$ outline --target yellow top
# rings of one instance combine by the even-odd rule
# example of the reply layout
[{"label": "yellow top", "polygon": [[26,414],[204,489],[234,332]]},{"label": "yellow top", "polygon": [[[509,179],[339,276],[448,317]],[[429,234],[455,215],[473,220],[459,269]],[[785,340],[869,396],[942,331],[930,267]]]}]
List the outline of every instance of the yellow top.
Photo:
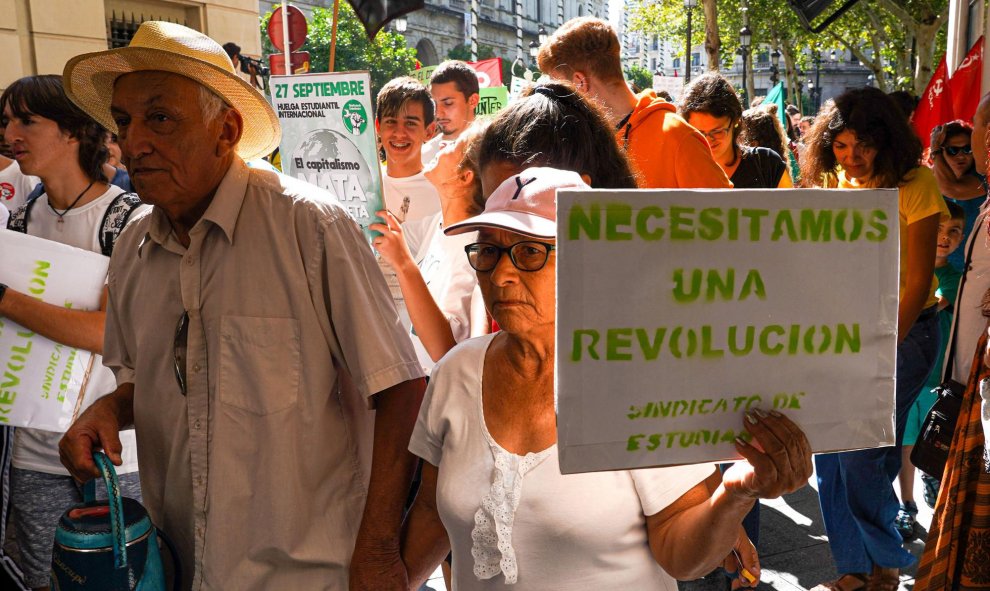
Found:
[{"label": "yellow top", "polygon": [[[903,297],[906,278],[904,271],[906,264],[906,251],[907,229],[910,224],[937,214],[943,219],[949,218],[949,214],[933,173],[926,167],[920,166],[908,172],[905,183],[899,187],[899,200],[898,198],[900,247],[899,262],[900,267],[899,302]],[[852,189],[873,188],[866,184],[861,184],[846,177],[844,170],[840,170],[838,176],[838,188]],[[939,281],[933,276],[930,291],[926,300],[925,308],[938,303],[935,294]]]}]

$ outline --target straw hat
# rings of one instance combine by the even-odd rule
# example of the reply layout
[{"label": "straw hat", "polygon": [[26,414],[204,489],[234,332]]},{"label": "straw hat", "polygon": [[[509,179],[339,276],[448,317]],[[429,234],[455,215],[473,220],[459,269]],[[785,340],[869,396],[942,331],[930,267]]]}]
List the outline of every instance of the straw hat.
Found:
[{"label": "straw hat", "polygon": [[141,24],[128,47],[79,55],[69,60],[64,68],[63,81],[66,93],[73,102],[109,130],[116,133],[117,128],[109,111],[114,83],[120,76],[137,71],[163,71],[185,76],[209,88],[241,114],[244,125],[237,152],[243,159],[250,160],[267,155],[278,146],[281,134],[279,122],[273,108],[263,95],[236,75],[232,62],[220,44],[202,33],[174,23],[149,21]]}]

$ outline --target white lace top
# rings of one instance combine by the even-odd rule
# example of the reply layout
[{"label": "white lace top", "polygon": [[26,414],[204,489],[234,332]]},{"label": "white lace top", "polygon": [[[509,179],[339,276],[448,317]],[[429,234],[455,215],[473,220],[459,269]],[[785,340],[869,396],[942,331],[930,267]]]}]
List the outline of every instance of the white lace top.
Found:
[{"label": "white lace top", "polygon": [[459,343],[435,368],[410,444],[410,450],[439,468],[437,499],[439,513],[450,538],[453,555],[453,587],[454,591],[499,589],[511,584],[515,590],[565,589],[569,591],[621,589],[676,590],[676,582],[657,565],[648,548],[645,516],[659,512],[714,471],[712,464],[666,468],[567,475],[560,475],[556,444],[540,452],[520,456],[506,451],[492,438],[484,422],[481,388],[485,352],[494,334]]}]

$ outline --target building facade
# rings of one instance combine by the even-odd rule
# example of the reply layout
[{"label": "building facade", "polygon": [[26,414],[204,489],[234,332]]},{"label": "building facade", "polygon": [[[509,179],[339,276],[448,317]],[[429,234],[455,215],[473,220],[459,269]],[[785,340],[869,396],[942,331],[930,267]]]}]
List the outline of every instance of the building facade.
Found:
[{"label": "building facade", "polygon": [[[574,17],[590,15],[608,19],[608,0],[478,0],[478,45],[491,48],[495,57],[500,57],[511,63],[517,59],[516,11],[522,15],[523,47],[522,66],[530,65],[529,42],[537,41],[540,27],[551,33],[562,23]],[[408,46],[416,49],[420,62],[425,66],[436,65],[448,58],[449,51],[469,42],[470,0],[427,0],[425,8],[407,14],[407,28],[404,34]],[[332,8],[333,0],[300,0],[293,3],[307,14],[315,7]],[[262,0],[259,7],[263,13],[280,4],[278,0]],[[558,17],[563,13],[563,21]]]},{"label": "building facade", "polygon": [[[694,45],[689,52],[689,58],[685,60],[685,39],[664,39],[655,34],[632,30],[626,17],[640,0],[627,0],[618,26],[623,45],[623,61],[626,68],[636,64],[657,76],[684,77],[689,67],[693,78],[708,70],[708,56],[702,44]],[[860,63],[851,53],[842,49],[821,48],[816,61],[814,54],[808,54],[809,70],[798,73],[802,84],[802,105],[809,114],[825,101],[849,89],[875,83],[870,77],[871,71]],[[771,46],[761,46],[751,53],[748,66],[754,72],[755,97],[765,96],[772,85]],[[731,60],[724,58],[719,71],[737,88],[743,89],[742,56],[734,55]],[[695,27],[704,27],[703,15],[695,8]],[[782,60],[777,75],[781,80],[785,74]]]},{"label": "building facade", "polygon": [[0,56],[0,91],[21,76],[43,74],[61,74],[65,63],[74,55],[127,45],[142,20],[165,20],[180,23],[203,32],[221,43],[233,41],[241,46],[245,54],[259,54],[261,50],[258,22],[258,0],[0,0]]},{"label": "building facade", "polygon": [[[951,75],[964,59],[970,47],[976,42],[979,37],[990,35],[990,18],[987,18],[987,2],[983,0],[950,0],[947,36],[946,64]],[[983,59],[982,88],[983,93],[990,91],[990,60]]]}]

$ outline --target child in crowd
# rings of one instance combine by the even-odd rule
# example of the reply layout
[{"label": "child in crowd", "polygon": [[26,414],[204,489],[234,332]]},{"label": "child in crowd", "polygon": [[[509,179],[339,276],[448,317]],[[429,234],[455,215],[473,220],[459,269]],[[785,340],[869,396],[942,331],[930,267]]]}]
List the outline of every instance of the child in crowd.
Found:
[{"label": "child in crowd", "polygon": [[[921,393],[909,411],[902,449],[903,464],[898,477],[900,490],[901,505],[895,524],[906,542],[916,538],[914,528],[918,508],[913,496],[915,467],[911,463],[910,458],[912,449],[919,436],[922,425],[937,396],[931,391],[941,383],[943,363],[953,319],[954,307],[962,272],[949,261],[949,257],[963,242],[963,231],[966,218],[964,209],[954,202],[946,200],[951,219],[940,222],[938,228],[935,273],[938,280],[938,313],[943,346],[935,365]],[[929,507],[934,508],[939,485],[938,477],[921,473],[921,478],[924,483],[924,500]]]},{"label": "child in crowd", "polygon": [[[386,162],[382,169],[383,206],[400,224],[432,218],[441,211],[439,196],[436,189],[423,173],[422,152],[424,144],[434,133],[434,105],[428,91],[421,83],[410,77],[400,77],[387,82],[379,92],[376,105],[376,127]],[[404,326],[410,330],[412,324],[396,271],[386,258],[379,257],[379,263]]]},{"label": "child in crowd", "polygon": [[376,125],[386,157],[386,164],[382,170],[384,205],[401,223],[414,221],[430,217],[440,212],[440,200],[436,189],[425,176],[422,155],[424,144],[434,133],[434,105],[430,94],[422,84],[410,77],[402,77],[392,80],[382,87],[377,98]]},{"label": "child in crowd", "polygon": [[478,285],[475,272],[470,266],[464,248],[477,240],[476,232],[447,237],[444,228],[481,213],[484,208],[477,159],[481,137],[486,127],[486,122],[476,122],[464,130],[456,140],[445,145],[427,168],[424,175],[437,188],[442,204],[442,212],[414,222],[400,223],[392,212],[382,211],[377,213],[386,223],[371,224],[370,229],[381,233],[373,241],[374,247],[395,272],[411,323],[411,337],[424,371],[429,373],[435,364],[458,342],[485,333],[485,315],[472,316],[472,297]]}]

